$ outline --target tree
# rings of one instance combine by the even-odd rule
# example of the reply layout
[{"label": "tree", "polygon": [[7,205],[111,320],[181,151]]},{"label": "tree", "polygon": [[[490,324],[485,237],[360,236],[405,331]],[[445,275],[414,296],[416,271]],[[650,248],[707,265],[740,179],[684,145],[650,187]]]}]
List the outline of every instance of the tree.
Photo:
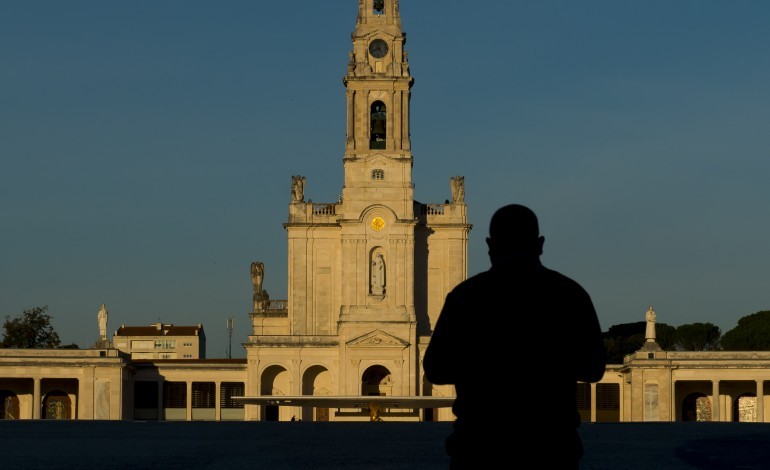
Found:
[{"label": "tree", "polygon": [[7,316],[3,327],[5,331],[0,346],[4,348],[56,348],[60,343],[60,337],[51,324],[52,317],[45,313],[48,308],[47,306],[25,309],[22,315],[13,319]]},{"label": "tree", "polygon": [[[611,326],[608,331],[604,333],[604,341],[607,351],[608,363],[618,364],[622,364],[624,357],[637,351],[642,347],[646,340],[646,321],[621,324]],[[656,341],[661,348],[665,350],[673,349],[675,341],[675,328],[664,323],[656,323]]]},{"label": "tree", "polygon": [[682,325],[676,328],[676,344],[679,349],[687,351],[705,351],[718,349],[721,332],[720,328],[710,323],[694,323]]},{"label": "tree", "polygon": [[722,349],[730,351],[770,351],[770,311],[766,310],[757,312],[743,317],[739,320],[737,326],[724,334],[721,339]]}]

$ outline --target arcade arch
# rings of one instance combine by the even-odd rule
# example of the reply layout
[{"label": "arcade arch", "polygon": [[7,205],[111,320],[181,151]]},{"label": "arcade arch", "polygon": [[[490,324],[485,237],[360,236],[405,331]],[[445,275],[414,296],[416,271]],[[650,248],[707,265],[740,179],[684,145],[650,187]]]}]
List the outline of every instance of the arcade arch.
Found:
[{"label": "arcade arch", "polygon": [[0,390],[0,419],[20,419],[20,409],[19,398],[13,391],[7,390]]}]

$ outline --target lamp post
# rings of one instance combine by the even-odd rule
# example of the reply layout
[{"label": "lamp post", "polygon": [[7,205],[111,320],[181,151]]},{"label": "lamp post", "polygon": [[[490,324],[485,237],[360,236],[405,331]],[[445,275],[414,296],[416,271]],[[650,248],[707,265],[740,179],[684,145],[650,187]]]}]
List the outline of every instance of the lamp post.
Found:
[{"label": "lamp post", "polygon": [[228,359],[232,359],[232,335],[234,323],[234,318],[232,317],[228,317],[227,322],[227,329],[229,338],[228,351]]}]

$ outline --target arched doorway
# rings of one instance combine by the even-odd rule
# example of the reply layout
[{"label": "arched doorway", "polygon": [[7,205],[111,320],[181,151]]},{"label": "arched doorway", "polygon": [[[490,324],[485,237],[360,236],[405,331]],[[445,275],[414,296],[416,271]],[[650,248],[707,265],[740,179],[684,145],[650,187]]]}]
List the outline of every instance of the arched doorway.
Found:
[{"label": "arched doorway", "polygon": [[[275,364],[265,369],[261,375],[260,394],[264,396],[278,396],[289,395],[290,387],[290,376],[288,371],[284,368]],[[261,408],[261,421],[277,421],[281,420],[281,407],[274,405],[263,405]],[[285,408],[283,413],[290,413],[289,409]],[[285,422],[290,419],[284,417]]]},{"label": "arched doorway", "polygon": [[708,396],[697,391],[686,396],[682,403],[682,421],[711,421],[712,412],[711,409],[711,401]]},{"label": "arched doorway", "polygon": [[391,374],[389,370],[383,366],[379,365],[375,365],[366,369],[362,375],[361,394],[363,396],[381,395],[386,396],[392,395],[392,388],[393,386]]},{"label": "arched doorway", "polygon": [[[310,366],[304,373],[302,383],[302,394],[314,396],[327,396],[331,395],[332,385],[332,378],[331,373],[324,367],[319,365]],[[323,407],[303,407],[301,411],[301,419],[308,421],[329,421],[330,417],[329,408]]]},{"label": "arched doorway", "polygon": [[[386,368],[380,365],[375,365],[366,369],[362,375],[361,392],[361,396],[393,396],[393,383],[390,371]],[[361,410],[368,412],[372,421],[382,421],[381,412],[387,412],[387,409],[383,409],[378,405],[373,405],[372,407]]]},{"label": "arched doorway", "polygon": [[19,419],[19,415],[20,409],[18,396],[13,392],[9,390],[0,390],[0,419]]},{"label": "arched doorway", "polygon": [[733,403],[733,422],[757,422],[757,402],[756,395],[752,393],[745,393],[736,398]]},{"label": "arched doorway", "polygon": [[55,390],[48,393],[43,400],[42,413],[42,419],[71,419],[71,401],[68,395],[64,392],[60,390]]}]

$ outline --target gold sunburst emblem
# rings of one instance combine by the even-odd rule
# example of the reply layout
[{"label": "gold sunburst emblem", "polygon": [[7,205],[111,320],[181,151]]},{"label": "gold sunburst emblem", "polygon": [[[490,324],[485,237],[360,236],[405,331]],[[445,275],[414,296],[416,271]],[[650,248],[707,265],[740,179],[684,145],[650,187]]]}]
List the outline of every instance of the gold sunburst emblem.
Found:
[{"label": "gold sunburst emblem", "polygon": [[372,229],[378,231],[384,228],[385,224],[385,220],[380,217],[374,217],[371,221],[371,225]]}]

